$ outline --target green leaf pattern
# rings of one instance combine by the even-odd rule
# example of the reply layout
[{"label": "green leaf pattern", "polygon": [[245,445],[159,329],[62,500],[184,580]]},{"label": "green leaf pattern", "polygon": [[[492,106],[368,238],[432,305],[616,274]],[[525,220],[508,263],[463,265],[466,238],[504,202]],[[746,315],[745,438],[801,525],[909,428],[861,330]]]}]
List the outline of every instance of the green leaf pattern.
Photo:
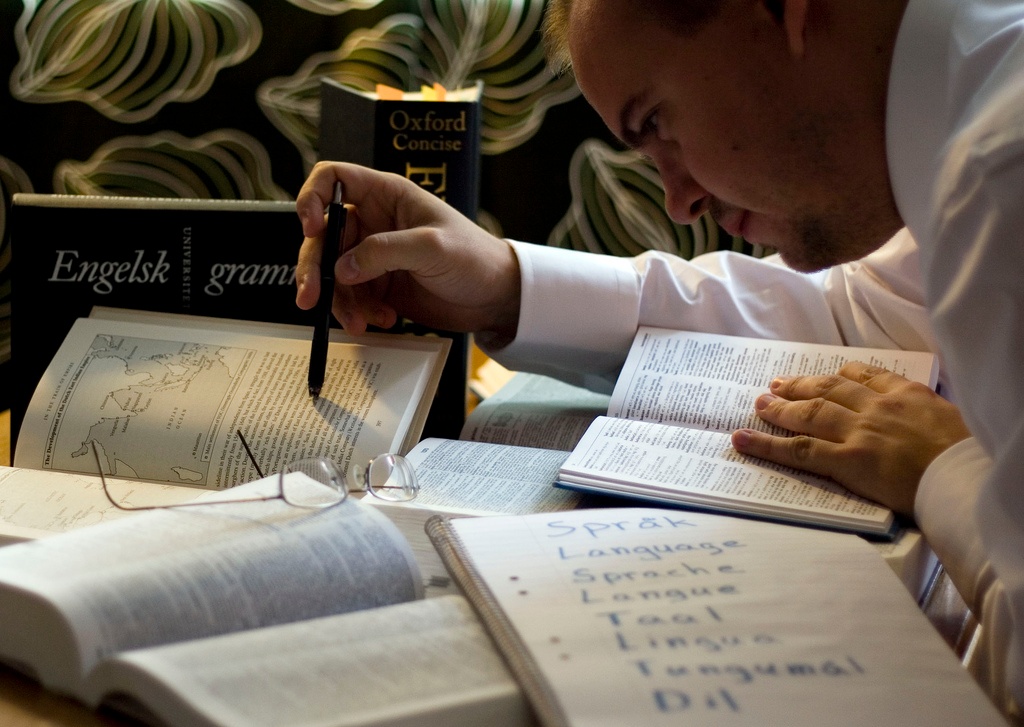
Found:
[{"label": "green leaf pattern", "polygon": [[289,194],[272,182],[269,159],[261,145],[249,135],[235,130],[220,130],[193,139],[168,131],[146,137],[118,137],[101,146],[90,160],[84,162],[64,161],[55,170],[54,188],[67,194],[110,195],[202,199],[290,199]]},{"label": "green leaf pattern", "polygon": [[218,71],[246,60],[259,46],[262,34],[259,18],[245,3],[232,0],[69,0],[25,0],[24,11],[15,28],[15,40],[21,57],[11,79],[11,92],[16,98],[37,103],[51,103],[75,100],[85,102],[109,118],[128,123],[149,119],[169,102],[185,103],[200,97],[210,88]]},{"label": "green leaf pattern", "polygon": [[11,246],[6,236],[8,213],[13,195],[20,192],[32,192],[33,188],[30,180],[22,168],[8,158],[0,157],[0,191],[3,199],[0,208],[0,363],[8,361],[11,355]]},{"label": "green leaf pattern", "polygon": [[[553,76],[545,65],[540,32],[545,0],[286,0],[301,11],[330,17],[372,11],[377,20],[347,33],[337,49],[310,54],[292,75],[267,79],[255,91],[255,102],[272,125],[296,150],[307,173],[317,159],[320,78],[328,77],[354,88],[371,91],[377,82],[410,90],[435,82],[454,89],[483,80],[481,149],[485,156],[496,157],[524,144],[541,129],[548,109],[578,99],[580,92],[571,75]],[[242,0],[26,0],[13,32],[20,58],[10,78],[11,95],[28,104],[80,101],[121,125],[151,121],[167,104],[196,102],[209,90],[220,70],[246,62],[259,48],[264,35],[259,16]],[[190,138],[165,128],[148,135],[119,135],[98,147],[87,161],[63,160],[53,170],[54,190],[67,193],[204,198],[285,199],[290,195],[274,183],[270,156],[260,139],[234,128],[218,129]],[[763,252],[725,234],[707,217],[692,225],[675,225],[664,212],[664,191],[653,166],[633,154],[614,150],[602,141],[588,138],[576,150],[567,175],[573,202],[547,240],[552,245],[627,256],[652,248],[689,256],[724,247],[759,254]],[[488,228],[500,232],[501,220],[480,210]],[[395,9],[417,8],[417,12],[388,12]]]},{"label": "green leaf pattern", "polygon": [[691,225],[675,223],[666,212],[664,187],[653,164],[634,152],[616,150],[596,139],[588,139],[577,148],[570,165],[569,174],[572,196],[570,208],[552,232],[546,244],[551,246],[623,256],[637,255],[647,250],[659,250],[689,258],[711,250],[730,249],[763,256],[765,250],[748,245],[742,238],[727,235],[707,214]]},{"label": "green leaf pattern", "polygon": [[533,136],[541,126],[547,109],[574,99],[581,94],[572,76],[554,76],[546,67],[539,30],[545,3],[541,0],[422,0],[422,14],[428,29],[423,38],[428,51],[424,59],[427,68],[426,81],[437,81],[447,88],[460,88],[480,79],[485,83],[482,110],[481,150],[485,154],[500,154],[518,146]]},{"label": "green leaf pattern", "polygon": [[311,12],[326,15],[338,15],[353,10],[359,10],[372,8],[380,4],[382,0],[287,0],[290,4]]},{"label": "green leaf pattern", "polygon": [[267,80],[257,89],[257,101],[271,122],[298,148],[308,172],[317,160],[316,146],[319,129],[319,88],[321,78],[327,77],[358,90],[371,91],[380,83],[403,89],[412,87],[417,84],[423,22],[420,17],[412,14],[394,14],[370,28],[361,29],[349,35],[339,50],[312,55],[292,77]]}]

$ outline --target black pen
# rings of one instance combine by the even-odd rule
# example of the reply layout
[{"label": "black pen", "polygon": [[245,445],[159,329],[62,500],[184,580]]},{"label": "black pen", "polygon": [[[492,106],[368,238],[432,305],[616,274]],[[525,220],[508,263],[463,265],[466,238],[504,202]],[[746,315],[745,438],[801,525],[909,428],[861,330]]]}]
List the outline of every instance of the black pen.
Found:
[{"label": "black pen", "polygon": [[315,310],[315,324],[310,356],[308,378],[309,393],[314,400],[318,398],[323,384],[325,375],[335,282],[334,270],[339,251],[342,247],[344,239],[347,211],[342,202],[343,188],[341,181],[335,181],[334,186],[333,198],[328,207],[328,217],[327,228],[324,236],[320,266],[320,294]]}]

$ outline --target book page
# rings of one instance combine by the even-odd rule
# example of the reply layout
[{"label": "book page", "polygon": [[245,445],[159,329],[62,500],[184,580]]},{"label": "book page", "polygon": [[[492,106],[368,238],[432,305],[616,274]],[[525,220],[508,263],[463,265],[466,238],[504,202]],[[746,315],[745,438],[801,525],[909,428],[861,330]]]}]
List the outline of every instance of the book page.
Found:
[{"label": "book page", "polygon": [[574,447],[592,420],[607,411],[610,396],[571,385],[546,376],[517,372],[513,378],[495,393],[480,402],[469,415],[459,439],[570,451]]},{"label": "book page", "polygon": [[873,548],[859,537],[720,516],[653,509],[605,509],[530,516],[458,519],[451,522],[468,563],[487,588],[482,597],[507,616],[524,649],[553,690],[567,724],[590,726],[699,724],[703,727],[740,726],[898,725],[905,727],[1002,725],[1002,719]]},{"label": "book page", "polygon": [[420,506],[414,506],[406,502],[391,502],[365,495],[360,502],[379,511],[389,519],[401,533],[408,544],[417,564],[424,587],[424,598],[432,598],[459,594],[458,588],[449,575],[436,550],[426,534],[425,529],[426,522],[435,515],[448,513]]},{"label": "book page", "polygon": [[731,447],[730,435],[668,425],[604,417],[597,420],[561,468],[559,480],[571,484],[591,485],[612,491],[661,497],[697,506],[867,531],[888,531],[893,515],[891,510],[852,493],[828,478],[741,454]]},{"label": "book page", "polygon": [[[100,660],[119,651],[407,601],[422,597],[423,585],[413,555],[393,524],[378,512],[353,500],[320,511],[298,508],[276,499],[149,511],[58,536],[0,548],[0,656],[35,666],[42,684],[73,693],[78,679]],[[38,634],[8,627],[22,611],[36,609],[39,601],[52,603],[71,627],[76,641],[54,652],[38,653]],[[276,476],[224,493],[206,493],[217,500],[278,493]]]},{"label": "book page", "polygon": [[404,452],[419,433],[441,366],[448,341],[433,343],[396,337],[385,345],[369,338],[366,344],[332,343],[323,393],[315,403],[309,397],[307,385],[309,341],[290,338],[265,338],[237,330],[201,329],[89,318],[76,321],[35,392],[18,440],[13,463],[26,468],[96,473],[96,464],[88,443],[96,442],[107,473],[124,478],[223,489],[258,478],[235,431],[243,432],[262,472],[278,472],[290,461],[309,456],[325,456],[348,468],[352,460],[363,464],[382,452]]},{"label": "book page", "polygon": [[767,391],[772,378],[782,375],[793,376],[834,374],[847,361],[862,361],[891,370],[907,378],[935,387],[938,373],[936,356],[929,353],[810,344],[640,327],[616,384],[608,410],[609,416],[726,432],[747,428],[781,434],[786,431],[762,421],[754,412],[754,400]]},{"label": "book page", "polygon": [[[0,545],[47,536],[127,516],[133,513],[115,508],[104,494],[99,477],[73,473],[51,472],[0,466]],[[206,490],[144,482],[112,481],[110,486],[120,493],[130,493],[127,499],[148,503],[173,504],[192,500],[203,494]]]},{"label": "book page", "polygon": [[421,441],[407,456],[414,467],[420,482],[420,494],[408,506],[473,515],[520,514],[571,509],[580,504],[580,495],[553,487],[559,468],[568,455],[563,451],[468,441],[432,438]]},{"label": "book page", "polygon": [[111,663],[101,664],[89,682],[90,702],[114,691],[126,691],[166,723],[228,727],[331,726],[403,724],[450,726],[469,725],[528,726],[528,711],[516,684],[468,605],[460,598],[451,596],[128,653]]}]

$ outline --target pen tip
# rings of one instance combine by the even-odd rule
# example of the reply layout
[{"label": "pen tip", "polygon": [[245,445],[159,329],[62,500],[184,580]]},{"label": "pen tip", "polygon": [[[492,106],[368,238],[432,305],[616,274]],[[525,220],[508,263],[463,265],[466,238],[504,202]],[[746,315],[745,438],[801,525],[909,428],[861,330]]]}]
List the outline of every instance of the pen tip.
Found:
[{"label": "pen tip", "polygon": [[309,393],[314,402],[319,398],[320,391],[320,387],[309,386]]}]

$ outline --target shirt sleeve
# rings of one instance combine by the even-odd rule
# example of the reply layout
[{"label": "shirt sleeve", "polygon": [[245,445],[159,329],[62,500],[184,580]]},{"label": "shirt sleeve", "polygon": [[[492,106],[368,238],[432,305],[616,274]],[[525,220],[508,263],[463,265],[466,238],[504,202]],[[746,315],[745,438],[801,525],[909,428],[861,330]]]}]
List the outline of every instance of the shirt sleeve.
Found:
[{"label": "shirt sleeve", "polygon": [[[962,460],[941,458],[930,466],[921,505],[922,531],[942,560],[953,581],[982,624],[977,673],[999,704],[1011,715],[1021,716],[1014,705],[1024,705],[1024,453],[1024,378],[1021,374],[1021,355],[1024,338],[1024,285],[1021,278],[1024,213],[1020,192],[1024,189],[1024,115],[1018,91],[995,99],[951,142],[935,192],[934,228],[928,231],[932,242],[921,257],[934,326],[965,422],[974,436],[974,458],[986,466],[957,467]],[[958,520],[948,524],[941,509],[955,505],[961,511]],[[950,473],[932,473],[942,465],[950,464]]]},{"label": "shirt sleeve", "polygon": [[[986,513],[982,484],[991,478],[993,462],[975,437],[953,446],[933,461],[922,478],[915,503],[915,517],[928,542],[972,612],[981,623],[980,636],[967,656],[966,665],[974,677],[1002,711],[1016,723],[1024,723],[1024,718],[1017,708],[1007,667],[1013,660],[1011,654],[1014,618],[1012,599],[1006,591],[1006,578],[999,578],[991,559],[991,549],[986,544],[978,527],[978,513]],[[1020,579],[1020,564],[1010,580]]]},{"label": "shirt sleeve", "polygon": [[689,261],[661,252],[649,252],[630,259],[512,242],[521,266],[522,300],[516,339],[503,349],[486,351],[509,369],[546,374],[597,390],[610,391],[639,325],[769,338],[911,350],[934,350],[919,280],[917,247],[907,231],[901,231],[882,248],[860,261],[807,275],[788,268],[776,255],[761,259],[729,251],[705,254]]}]

